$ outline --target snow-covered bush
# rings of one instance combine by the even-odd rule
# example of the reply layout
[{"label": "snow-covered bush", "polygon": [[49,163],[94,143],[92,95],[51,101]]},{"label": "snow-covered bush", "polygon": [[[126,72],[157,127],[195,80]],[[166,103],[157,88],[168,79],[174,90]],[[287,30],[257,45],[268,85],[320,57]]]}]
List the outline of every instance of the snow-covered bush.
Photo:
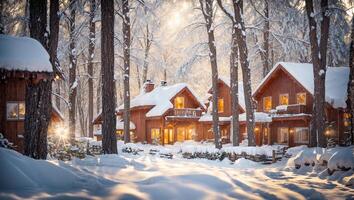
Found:
[{"label": "snow-covered bush", "polygon": [[71,160],[73,156],[74,157],[81,158],[85,158],[88,152],[90,154],[88,150],[89,146],[87,142],[85,141],[81,141],[75,140],[71,142],[63,140],[54,136],[55,137],[48,137],[48,153],[51,158],[53,158],[66,161],[67,160]]},{"label": "snow-covered bush", "polygon": [[0,133],[0,147],[4,148],[13,149],[13,143],[9,142],[3,135],[4,134]]},{"label": "snow-covered bush", "polygon": [[306,166],[312,165],[313,166],[317,163],[319,158],[323,153],[324,150],[321,148],[307,148],[297,154],[294,160],[295,166],[296,168],[300,168],[300,167],[305,165]]},{"label": "snow-covered bush", "polygon": [[327,166],[329,171],[332,172],[335,170],[347,170],[351,169],[354,170],[354,147],[352,146],[350,147],[342,148],[333,153],[331,157],[329,158]]}]

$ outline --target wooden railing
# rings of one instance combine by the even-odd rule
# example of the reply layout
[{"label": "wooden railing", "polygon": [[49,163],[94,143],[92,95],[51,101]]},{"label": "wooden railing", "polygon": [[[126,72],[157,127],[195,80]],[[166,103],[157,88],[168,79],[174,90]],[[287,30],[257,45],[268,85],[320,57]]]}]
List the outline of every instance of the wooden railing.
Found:
[{"label": "wooden railing", "polygon": [[286,109],[282,110],[277,110],[277,113],[280,114],[295,114],[306,113],[306,105],[296,104],[291,104],[293,105],[288,105],[287,104]]},{"label": "wooden railing", "polygon": [[199,109],[186,108],[184,109],[173,109],[172,113],[170,115],[174,116],[187,117],[200,117],[202,113],[203,112]]}]

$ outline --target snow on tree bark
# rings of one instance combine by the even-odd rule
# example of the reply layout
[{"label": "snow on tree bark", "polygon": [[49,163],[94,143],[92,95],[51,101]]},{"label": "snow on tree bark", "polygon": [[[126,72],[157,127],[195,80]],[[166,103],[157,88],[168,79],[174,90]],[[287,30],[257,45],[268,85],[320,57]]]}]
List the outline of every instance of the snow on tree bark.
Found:
[{"label": "snow on tree bark", "polygon": [[351,126],[349,126],[349,137],[351,137],[351,140],[347,142],[349,142],[352,144],[354,144],[354,16],[352,17],[351,34],[351,40],[349,52],[349,64],[350,72],[348,84],[348,94],[347,105],[348,111],[350,115],[350,122]]},{"label": "snow on tree bark", "polygon": [[[26,112],[24,126],[25,131],[24,136],[24,144],[25,148],[24,151],[25,155],[29,156],[36,159],[46,159],[47,153],[47,133],[52,109],[51,104],[51,80],[45,79],[40,80],[36,79],[27,79],[25,100]],[[45,47],[47,43],[47,38],[45,37],[47,22],[47,0],[30,0],[30,36],[40,42]]]},{"label": "snow on tree bark", "polygon": [[89,53],[88,60],[88,70],[87,68],[89,78],[88,79],[88,87],[89,91],[88,98],[88,112],[89,130],[88,135],[89,137],[93,137],[93,122],[92,124],[93,118],[93,101],[94,97],[93,90],[93,77],[94,73],[93,68],[93,61],[95,49],[95,33],[96,35],[95,24],[94,19],[96,11],[96,0],[90,0],[89,29],[89,42],[88,55]]},{"label": "snow on tree bark", "polygon": [[77,59],[75,46],[76,46],[75,28],[75,24],[77,1],[75,0],[70,0],[69,4],[69,8],[70,14],[68,19],[69,35],[70,40],[69,49],[69,87],[70,85],[69,92],[69,104],[70,102],[69,111],[69,124],[70,138],[72,141],[75,137],[76,126],[76,102],[77,90],[76,69]]},{"label": "snow on tree bark", "polygon": [[235,19],[232,14],[227,11],[223,6],[221,0],[217,0],[218,3],[222,11],[229,17],[232,22],[231,48],[230,59],[230,87],[231,101],[232,123],[231,128],[232,126],[232,138],[233,146],[238,146],[240,142],[239,139],[239,111],[238,104],[239,106],[238,95],[238,49],[237,45],[236,28],[236,23]]},{"label": "snow on tree bark", "polygon": [[309,22],[309,35],[311,46],[311,53],[313,66],[314,80],[314,108],[313,117],[311,123],[310,146],[314,147],[315,146],[326,147],[326,139],[324,135],[325,127],[325,86],[326,67],[327,47],[329,32],[329,24],[330,22],[328,6],[328,0],[321,0],[321,8],[322,18],[320,27],[320,44],[318,44],[317,31],[317,24],[314,17],[314,6],[312,0],[306,0],[305,3],[306,10]]},{"label": "snow on tree bark", "polygon": [[124,127],[124,142],[126,143],[130,142],[130,86],[129,81],[130,77],[130,27],[129,6],[129,1],[127,0],[123,0],[122,8],[123,14],[123,45],[124,59],[124,63],[123,67],[124,67],[123,73],[124,83],[124,92],[123,96],[124,100],[124,109],[123,113]]},{"label": "snow on tree bark", "polygon": [[234,8],[236,25],[236,32],[237,42],[239,50],[240,62],[243,78],[243,83],[245,100],[246,112],[246,121],[248,141],[248,146],[255,146],[255,140],[253,130],[254,132],[254,113],[252,95],[251,82],[251,78],[248,57],[248,51],[246,42],[245,27],[243,16],[243,0],[233,0],[233,4]]},{"label": "snow on tree bark", "polygon": [[215,141],[215,147],[219,149],[223,147],[221,142],[219,125],[218,106],[218,89],[217,85],[218,81],[218,74],[217,59],[215,41],[214,33],[213,16],[213,0],[199,0],[199,1],[201,8],[202,13],[204,17],[206,24],[205,22],[208,37],[209,55],[212,72],[212,112],[213,130]]},{"label": "snow on tree bark", "polygon": [[101,1],[101,13],[102,17],[101,26],[102,37],[101,38],[101,42],[102,80],[102,117],[103,121],[102,128],[102,144],[103,152],[106,154],[118,153],[117,151],[116,126],[116,117],[115,112],[116,106],[115,93],[114,68],[114,1]]}]

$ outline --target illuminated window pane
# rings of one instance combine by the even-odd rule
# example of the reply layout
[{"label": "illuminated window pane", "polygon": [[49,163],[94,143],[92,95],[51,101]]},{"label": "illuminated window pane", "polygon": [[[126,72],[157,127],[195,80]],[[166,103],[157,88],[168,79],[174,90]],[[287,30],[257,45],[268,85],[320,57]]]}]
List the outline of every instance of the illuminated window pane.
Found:
[{"label": "illuminated window pane", "polygon": [[224,111],[224,101],[221,97],[219,100],[218,98],[218,111],[219,113],[223,113]]},{"label": "illuminated window pane", "polygon": [[18,118],[18,103],[16,102],[8,102],[7,105],[6,110],[7,108],[7,119],[10,120],[17,120]]},{"label": "illuminated window pane", "polygon": [[151,137],[152,143],[158,144],[159,142],[160,144],[160,129],[158,128],[152,128],[151,131]]},{"label": "illuminated window pane", "polygon": [[25,103],[19,103],[19,119],[24,119],[25,117]]},{"label": "illuminated window pane", "polygon": [[288,143],[288,133],[289,129],[287,127],[283,127],[278,129],[277,142],[280,143]]},{"label": "illuminated window pane", "polygon": [[263,109],[264,111],[268,111],[272,109],[272,99],[269,95],[268,97],[264,97],[263,100]]},{"label": "illuminated window pane", "polygon": [[299,127],[295,128],[295,142],[298,143],[308,143],[309,141],[309,131],[307,127]]},{"label": "illuminated window pane", "polygon": [[177,141],[182,142],[185,140],[185,128],[181,127],[178,127],[177,130]]},{"label": "illuminated window pane", "polygon": [[297,99],[297,104],[306,105],[306,93],[297,93],[296,97]]},{"label": "illuminated window pane", "polygon": [[176,97],[174,101],[174,105],[176,109],[183,109],[184,107],[184,97]]},{"label": "illuminated window pane", "polygon": [[289,103],[289,95],[287,94],[280,94],[279,97],[279,104],[282,105],[288,105]]}]

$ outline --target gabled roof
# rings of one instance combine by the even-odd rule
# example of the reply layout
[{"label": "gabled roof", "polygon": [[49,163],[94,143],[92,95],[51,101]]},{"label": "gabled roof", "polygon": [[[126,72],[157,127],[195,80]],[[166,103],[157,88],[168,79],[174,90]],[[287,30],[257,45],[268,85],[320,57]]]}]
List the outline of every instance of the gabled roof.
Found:
[{"label": "gabled roof", "polygon": [[53,68],[50,62],[48,53],[45,49],[41,44],[41,43],[34,39],[27,37],[16,37],[5,35],[0,34],[0,69],[15,71],[41,72],[53,72]]},{"label": "gabled roof", "polygon": [[[245,110],[246,110],[245,101],[244,93],[243,82],[239,81],[238,84],[238,102],[242,109]],[[220,82],[221,82],[227,86],[227,87],[231,88],[230,85],[230,78],[225,76],[220,76],[218,77],[219,81]],[[210,93],[212,92],[212,88],[211,86],[208,90],[209,94]]]},{"label": "gabled roof", "polygon": [[[150,92],[146,93],[142,93],[137,96],[131,100],[130,105],[131,109],[132,108],[143,106],[154,106],[146,113],[146,117],[154,117],[161,116],[171,108],[173,108],[173,104],[171,102],[172,98],[174,97],[184,89],[190,92],[195,100],[198,102],[201,108],[205,109],[205,105],[203,104],[201,100],[199,100],[194,91],[185,83],[180,83],[176,84],[167,86],[159,86],[154,89]],[[118,107],[118,111],[124,109],[124,104],[123,104]]]},{"label": "gabled roof", "polygon": [[[325,82],[326,101],[330,104],[335,108],[346,108],[347,90],[347,86],[349,79],[349,67],[327,67]],[[271,79],[273,74],[279,71],[279,70],[283,70],[292,77],[305,89],[311,94],[314,95],[314,84],[313,65],[310,63],[298,63],[282,62],[278,62],[261,82],[258,86],[252,96],[256,96],[260,91]]]}]

